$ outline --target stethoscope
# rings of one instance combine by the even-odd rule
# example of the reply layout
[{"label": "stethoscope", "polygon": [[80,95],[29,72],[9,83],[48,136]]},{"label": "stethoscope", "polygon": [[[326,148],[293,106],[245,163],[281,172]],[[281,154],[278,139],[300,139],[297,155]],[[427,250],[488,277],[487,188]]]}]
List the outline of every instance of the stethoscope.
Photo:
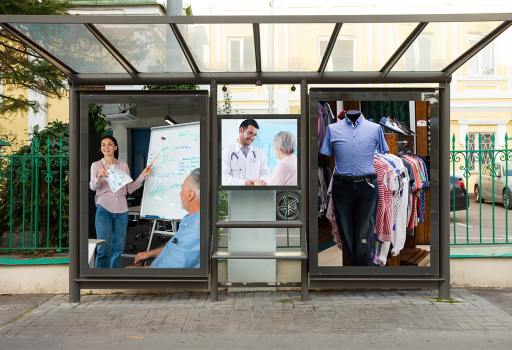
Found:
[{"label": "stethoscope", "polygon": [[[232,171],[241,171],[240,163],[238,155],[237,156],[236,152],[232,152],[230,159],[231,159]],[[235,156],[237,161],[237,165],[234,170],[233,168],[233,156]],[[252,151],[254,158],[254,162],[258,162],[257,161],[256,155],[254,151]],[[236,169],[237,167],[238,169],[238,170]]]}]

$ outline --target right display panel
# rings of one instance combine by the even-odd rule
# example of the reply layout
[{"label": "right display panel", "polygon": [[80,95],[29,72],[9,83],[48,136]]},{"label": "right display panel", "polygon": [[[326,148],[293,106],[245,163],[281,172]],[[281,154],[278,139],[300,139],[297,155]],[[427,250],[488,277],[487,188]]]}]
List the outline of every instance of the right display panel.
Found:
[{"label": "right display panel", "polygon": [[[396,274],[415,275],[438,274],[438,141],[438,95],[434,90],[422,92],[412,89],[406,92],[360,92],[348,93],[331,91],[310,93],[310,132],[311,136],[310,195],[310,273],[315,274],[383,275]],[[467,196],[466,191],[455,191],[454,196]],[[467,208],[454,208],[461,211]]]}]

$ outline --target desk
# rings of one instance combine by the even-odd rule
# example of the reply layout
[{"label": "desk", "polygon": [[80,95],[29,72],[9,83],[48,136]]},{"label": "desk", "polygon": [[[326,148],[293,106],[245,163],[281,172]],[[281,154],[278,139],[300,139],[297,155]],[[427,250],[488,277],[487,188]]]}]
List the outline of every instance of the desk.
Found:
[{"label": "desk", "polygon": [[95,259],[96,247],[99,245],[106,243],[106,240],[96,239],[88,239],[88,262],[89,268],[95,268]]},{"label": "desk", "polygon": [[128,215],[140,216],[140,211],[141,207],[139,206],[132,206],[134,207],[129,207],[128,210]]}]

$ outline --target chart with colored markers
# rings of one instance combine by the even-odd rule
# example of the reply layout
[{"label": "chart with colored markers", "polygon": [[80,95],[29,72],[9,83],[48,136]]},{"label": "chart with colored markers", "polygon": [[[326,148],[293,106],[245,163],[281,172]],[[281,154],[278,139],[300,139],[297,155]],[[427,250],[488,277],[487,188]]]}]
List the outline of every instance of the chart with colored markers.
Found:
[{"label": "chart with colored markers", "polygon": [[181,206],[180,193],[183,182],[193,169],[200,167],[200,124],[192,123],[152,128],[148,156],[148,165],[152,163],[151,174],[146,177],[141,208],[141,217],[174,220],[182,219],[187,213]]}]

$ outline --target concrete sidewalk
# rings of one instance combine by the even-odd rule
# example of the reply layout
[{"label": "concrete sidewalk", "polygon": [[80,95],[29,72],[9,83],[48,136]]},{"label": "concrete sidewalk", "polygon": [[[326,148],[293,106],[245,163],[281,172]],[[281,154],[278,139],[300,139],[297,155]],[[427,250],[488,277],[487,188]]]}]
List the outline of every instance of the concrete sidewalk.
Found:
[{"label": "concrete sidewalk", "polygon": [[84,295],[80,304],[68,304],[68,295],[56,295],[19,319],[0,328],[0,337],[41,337],[125,333],[136,334],[151,333],[210,332],[271,331],[398,330],[512,330],[512,316],[485,299],[465,289],[452,290],[452,302],[438,301],[435,291],[411,291],[311,292],[309,301],[302,303],[299,292],[264,292],[219,294],[219,302],[211,302],[208,293],[173,294],[163,295]]}]

